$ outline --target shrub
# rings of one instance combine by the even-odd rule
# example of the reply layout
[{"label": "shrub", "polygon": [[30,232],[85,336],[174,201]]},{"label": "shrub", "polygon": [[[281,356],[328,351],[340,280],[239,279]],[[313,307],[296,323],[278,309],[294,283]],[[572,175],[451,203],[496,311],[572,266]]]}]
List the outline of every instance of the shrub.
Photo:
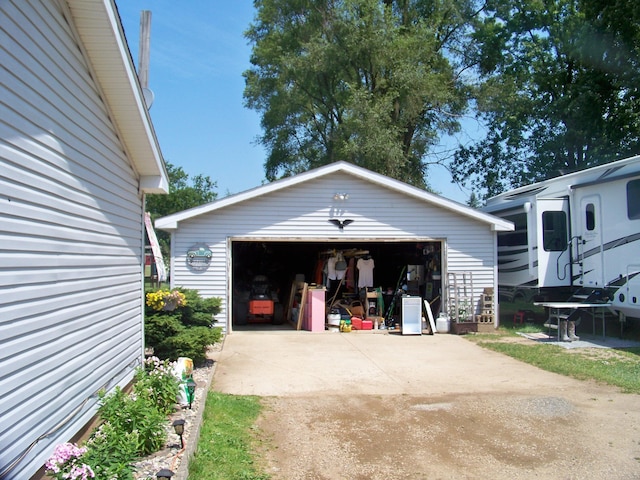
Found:
[{"label": "shrub", "polygon": [[181,321],[180,315],[166,314],[159,313],[150,315],[145,318],[145,345],[148,347],[153,347],[161,342],[166,338],[176,335],[185,328]]},{"label": "shrub", "polygon": [[[222,332],[217,328],[211,328],[213,316],[220,311],[221,299],[217,298],[202,298],[196,290],[179,288],[172,291],[164,290],[149,291],[146,296],[145,345],[153,349],[156,356],[162,359],[175,360],[179,357],[189,357],[197,364],[205,360],[206,350],[208,346],[220,340]],[[177,299],[174,310],[167,310],[167,302],[172,299]]]},{"label": "shrub", "polygon": [[131,464],[137,455],[139,440],[138,432],[122,432],[109,422],[105,422],[96,429],[86,443],[87,451],[83,459],[87,464],[91,465],[96,475],[96,479],[116,480],[133,480],[133,468]]},{"label": "shrub", "polygon": [[184,357],[191,358],[195,364],[202,363],[205,359],[206,347],[219,341],[221,337],[221,331],[219,328],[199,327],[190,327],[171,337],[167,338],[155,347],[154,352],[160,357],[167,357],[172,358]]},{"label": "shrub", "polygon": [[212,322],[212,315],[208,313],[202,312],[192,312],[194,313],[184,320],[188,326],[202,326],[209,327]]},{"label": "shrub", "polygon": [[128,434],[133,435],[132,440],[136,442],[136,456],[142,456],[147,455],[158,450],[164,445],[165,439],[164,425],[166,418],[150,400],[149,395],[127,395],[117,386],[115,391],[109,395],[101,395],[101,405],[98,411],[102,420],[112,426],[114,430],[120,434]]},{"label": "shrub", "polygon": [[173,412],[179,390],[179,381],[176,377],[171,364],[166,360],[162,361],[156,357],[150,357],[145,362],[144,367],[138,369],[134,378],[133,393],[138,396],[147,398],[162,414],[167,415]]},{"label": "shrub", "polygon": [[160,449],[165,445],[167,415],[172,412],[175,406],[179,389],[179,380],[175,377],[173,365],[166,361],[153,357],[146,360],[144,365],[136,370],[131,394],[126,394],[118,387],[110,394],[100,393],[100,405],[98,412],[102,421],[101,425],[93,431],[83,448],[70,444],[63,444],[58,446],[46,465],[47,471],[57,479],[133,480],[133,471],[132,462],[138,457],[147,455]]}]

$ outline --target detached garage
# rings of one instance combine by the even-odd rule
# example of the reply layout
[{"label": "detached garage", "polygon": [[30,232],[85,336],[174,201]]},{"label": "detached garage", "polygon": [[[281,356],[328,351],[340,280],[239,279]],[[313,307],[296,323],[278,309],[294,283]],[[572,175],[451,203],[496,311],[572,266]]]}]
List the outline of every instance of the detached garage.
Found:
[{"label": "detached garage", "polygon": [[296,321],[296,306],[300,301],[298,286],[307,285],[331,306],[362,301],[363,313],[381,316],[381,321],[395,315],[398,290],[412,297],[421,297],[429,303],[434,315],[445,312],[454,320],[474,319],[480,313],[490,313],[491,325],[497,326],[496,305],[480,304],[483,294],[497,288],[497,232],[512,230],[514,226],[509,222],[349,163],[338,162],[156,220],[156,228],[172,232],[171,286],[198,290],[204,297],[221,297],[223,309],[216,320],[230,334],[235,327],[249,323]]}]

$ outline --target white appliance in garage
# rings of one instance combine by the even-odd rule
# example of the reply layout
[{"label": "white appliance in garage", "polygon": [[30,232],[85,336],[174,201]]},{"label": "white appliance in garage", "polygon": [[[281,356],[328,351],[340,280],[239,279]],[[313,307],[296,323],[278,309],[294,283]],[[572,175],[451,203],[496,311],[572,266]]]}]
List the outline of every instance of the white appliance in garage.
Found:
[{"label": "white appliance in garage", "polygon": [[402,296],[402,335],[422,335],[422,298],[418,296]]}]

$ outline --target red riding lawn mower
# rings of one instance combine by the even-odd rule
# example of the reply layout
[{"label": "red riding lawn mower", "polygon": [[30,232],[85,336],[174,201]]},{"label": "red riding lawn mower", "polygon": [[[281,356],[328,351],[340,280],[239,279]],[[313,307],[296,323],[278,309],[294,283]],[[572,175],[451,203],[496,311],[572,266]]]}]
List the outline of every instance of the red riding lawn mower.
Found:
[{"label": "red riding lawn mower", "polygon": [[283,321],[283,306],[279,301],[276,293],[271,290],[267,277],[263,275],[259,275],[254,277],[252,282],[248,308],[247,323],[268,323],[281,324]]}]

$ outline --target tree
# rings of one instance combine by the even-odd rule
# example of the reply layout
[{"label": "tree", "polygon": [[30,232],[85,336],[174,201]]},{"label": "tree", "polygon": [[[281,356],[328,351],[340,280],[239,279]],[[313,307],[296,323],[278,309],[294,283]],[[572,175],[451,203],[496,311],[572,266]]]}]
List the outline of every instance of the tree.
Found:
[{"label": "tree", "polygon": [[467,91],[460,75],[464,64],[453,61],[466,51],[463,44],[470,19],[477,13],[471,8],[473,0],[412,1],[408,0],[256,0],[257,16],[245,35],[253,45],[251,68],[244,73],[246,84],[244,96],[247,107],[260,111],[263,133],[259,140],[269,153],[264,167],[267,179],[272,180],[340,160],[344,160],[425,188],[426,160],[440,133],[453,133],[459,129],[458,117],[466,107]]},{"label": "tree", "polygon": [[[167,163],[166,166],[169,179],[169,193],[166,195],[154,194],[146,196],[145,210],[150,213],[152,221],[165,216],[214,201],[217,197],[215,190],[216,184],[210,177],[199,174],[191,178],[181,167]],[[170,250],[170,235],[163,231],[156,231],[157,236],[163,255],[168,259]]]},{"label": "tree", "polygon": [[466,203],[469,207],[473,208],[478,209],[482,206],[480,200],[476,194],[476,193],[472,191]]},{"label": "tree", "polygon": [[487,127],[487,135],[474,144],[460,148],[452,165],[454,180],[470,183],[490,196],[510,188],[604,163],[640,152],[640,14],[635,0],[487,0],[483,20],[474,34],[479,47],[477,63],[480,83],[476,94],[478,115]]}]

